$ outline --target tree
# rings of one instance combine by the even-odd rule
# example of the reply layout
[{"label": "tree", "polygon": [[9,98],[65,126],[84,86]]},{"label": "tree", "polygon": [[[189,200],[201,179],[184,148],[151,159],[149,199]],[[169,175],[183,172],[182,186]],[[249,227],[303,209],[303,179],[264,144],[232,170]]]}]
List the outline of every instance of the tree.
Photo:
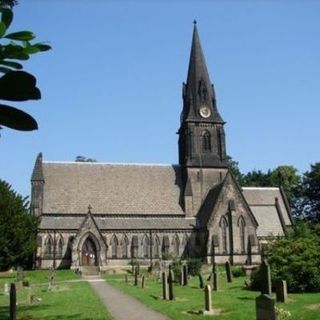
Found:
[{"label": "tree", "polygon": [[290,165],[282,165],[273,170],[270,175],[270,186],[281,186],[284,190],[289,202],[292,207],[294,207],[295,203],[301,195],[301,177],[298,172],[296,168]]},{"label": "tree", "polygon": [[80,156],[80,155],[76,157],[75,162],[97,162],[97,160],[95,159],[89,158],[82,156]]},{"label": "tree", "polygon": [[239,168],[239,162],[235,161],[231,156],[227,156],[228,164],[229,162],[229,167],[233,176],[241,186],[243,182],[243,176],[244,176],[241,172]]},{"label": "tree", "polygon": [[6,270],[14,266],[26,266],[32,254],[36,248],[36,237],[38,222],[38,218],[30,214],[29,212],[27,199],[16,193],[8,183],[0,179],[0,270]]},{"label": "tree", "polygon": [[300,203],[300,216],[306,217],[308,221],[309,220],[316,222],[320,222],[320,162],[311,165],[310,171],[305,172],[303,176],[302,183],[302,199]]},{"label": "tree", "polygon": [[[28,60],[31,55],[40,52],[52,49],[49,45],[42,43],[30,43],[36,36],[31,31],[21,31],[10,33],[7,32],[13,20],[13,13],[12,8],[16,1],[8,1],[0,0],[0,11],[1,15],[0,28],[0,72],[4,74],[0,79],[0,100],[19,101],[36,100],[41,98],[40,90],[36,86],[36,79],[32,74],[22,71],[23,67],[20,61]],[[5,126],[13,129],[27,131],[34,130],[38,128],[36,120],[28,114],[14,107],[0,103],[0,127]]]},{"label": "tree", "polygon": [[265,187],[270,186],[271,186],[270,175],[271,177],[271,172],[269,169],[267,173],[265,173],[260,170],[254,170],[250,172],[249,172],[243,176],[243,186]]}]

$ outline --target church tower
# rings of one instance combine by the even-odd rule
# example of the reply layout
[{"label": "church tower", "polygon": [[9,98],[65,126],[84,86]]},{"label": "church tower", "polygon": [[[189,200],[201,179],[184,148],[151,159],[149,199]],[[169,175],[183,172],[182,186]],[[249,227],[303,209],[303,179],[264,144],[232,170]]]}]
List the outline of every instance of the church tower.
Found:
[{"label": "church tower", "polygon": [[228,169],[228,165],[226,151],[224,127],[224,122],[217,109],[214,87],[210,80],[198,33],[196,22],[194,22],[193,34],[190,58],[187,78],[187,82],[183,84],[183,109],[181,115],[181,122],[179,132],[179,162],[182,169],[183,191],[183,204],[185,212],[189,216],[196,215],[209,190],[223,179]]}]

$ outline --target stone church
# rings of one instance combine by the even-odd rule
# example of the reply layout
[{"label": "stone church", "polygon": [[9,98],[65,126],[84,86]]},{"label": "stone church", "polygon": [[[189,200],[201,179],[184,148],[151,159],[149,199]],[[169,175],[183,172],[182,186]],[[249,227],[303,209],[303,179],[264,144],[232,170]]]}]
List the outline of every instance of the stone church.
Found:
[{"label": "stone church", "polygon": [[125,164],[44,161],[41,152],[37,157],[31,179],[32,190],[31,207],[33,214],[40,216],[36,262],[37,268],[64,267],[80,270],[85,266],[96,266],[100,271],[119,265],[126,265],[134,258],[146,264],[172,257],[198,257],[207,263],[211,263],[213,254],[217,263],[224,263],[228,260],[234,264],[255,264],[260,262],[261,243],[284,235],[285,229],[293,223],[289,206],[282,188],[242,188],[233,177],[228,165],[225,138],[224,121],[218,111],[214,88],[210,80],[197,29],[195,23],[193,34],[187,80],[183,85],[183,106],[178,133],[179,164],[171,165],[143,164]]}]

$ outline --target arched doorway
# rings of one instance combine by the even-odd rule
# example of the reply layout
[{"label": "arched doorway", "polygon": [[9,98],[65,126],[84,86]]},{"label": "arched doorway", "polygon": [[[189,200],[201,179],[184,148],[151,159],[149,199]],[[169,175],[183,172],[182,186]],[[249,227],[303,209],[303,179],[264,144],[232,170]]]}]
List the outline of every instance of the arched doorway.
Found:
[{"label": "arched doorway", "polygon": [[97,266],[97,251],[96,247],[94,243],[90,237],[88,237],[83,244],[81,252],[81,261],[83,266]]}]

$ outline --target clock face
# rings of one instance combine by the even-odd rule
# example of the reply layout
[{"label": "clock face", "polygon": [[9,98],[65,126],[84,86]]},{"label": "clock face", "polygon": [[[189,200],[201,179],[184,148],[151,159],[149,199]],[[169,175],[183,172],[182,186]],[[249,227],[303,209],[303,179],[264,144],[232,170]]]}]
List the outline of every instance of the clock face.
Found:
[{"label": "clock face", "polygon": [[200,112],[199,112],[201,117],[206,118],[210,117],[211,113],[210,109],[207,107],[205,106],[200,108]]}]

